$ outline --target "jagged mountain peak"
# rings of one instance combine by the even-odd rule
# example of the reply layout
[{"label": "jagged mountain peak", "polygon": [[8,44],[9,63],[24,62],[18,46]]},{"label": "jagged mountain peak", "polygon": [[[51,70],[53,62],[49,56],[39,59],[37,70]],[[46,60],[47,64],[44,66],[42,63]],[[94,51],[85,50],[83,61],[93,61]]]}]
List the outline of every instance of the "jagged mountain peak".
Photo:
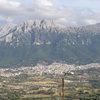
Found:
[{"label": "jagged mountain peak", "polygon": [[17,25],[15,24],[10,23],[5,25],[4,25],[0,27],[0,37],[2,37],[10,33]]},{"label": "jagged mountain peak", "polygon": [[[48,30],[49,29],[55,31],[60,31],[57,33],[61,32],[59,33],[64,33],[68,34],[72,33],[76,34],[74,33],[80,33],[81,34],[87,31],[87,32],[91,32],[93,34],[99,34],[100,28],[100,23],[93,25],[84,26],[80,27],[68,27],[62,26],[58,24],[52,20],[41,20],[35,19],[37,20],[29,20],[24,22],[24,23],[16,25],[14,24],[7,24],[5,25],[0,27],[0,37],[4,36],[12,32],[10,31],[13,30],[13,29],[17,31],[17,32],[20,31],[26,32],[34,30],[41,30],[42,32],[43,29]],[[84,32],[81,32],[82,31]]]},{"label": "jagged mountain peak", "polygon": [[[12,39],[12,41],[21,42],[19,43],[23,42],[25,44],[35,42],[35,43],[39,43],[39,44],[47,42],[51,43],[55,37],[57,39],[62,39],[63,37],[63,41],[65,41],[69,44],[80,44],[78,43],[79,41],[83,44],[87,44],[86,41],[90,43],[91,38],[90,40],[86,39],[88,38],[87,36],[98,34],[100,34],[100,24],[91,25],[79,27],[66,27],[60,26],[57,24],[52,20],[41,20],[35,19],[37,20],[30,20],[26,21],[23,23],[18,25],[8,24],[0,28],[1,38],[4,36],[5,39],[2,40],[6,40],[9,36],[9,34],[11,34],[10,37],[11,35],[10,43]],[[83,39],[84,36],[85,42]]]},{"label": "jagged mountain peak", "polygon": [[56,27],[60,25],[56,24],[53,20],[41,20],[35,19],[37,20],[30,20],[26,21],[20,25],[32,26],[36,27],[34,26],[42,27],[40,26],[52,27]]},{"label": "jagged mountain peak", "polygon": [[[3,35],[4,33],[3,37],[0,38],[0,44],[6,46],[11,48],[9,49],[15,48],[19,49],[18,50],[17,54],[20,51],[19,58],[17,59],[19,59],[22,52],[23,55],[21,56],[24,60],[23,56],[26,55],[25,58],[29,57],[27,55],[29,54],[30,60],[29,59],[30,64],[34,62],[33,60],[39,60],[37,61],[45,60],[56,61],[62,61],[62,60],[67,62],[79,64],[79,63],[84,64],[92,62],[99,62],[100,60],[100,26],[99,24],[86,26],[78,27],[64,27],[60,26],[57,24],[54,23],[56,22],[45,20],[30,20],[18,25],[8,25],[4,27],[0,28],[0,31]],[[32,49],[31,52],[30,54],[29,52],[31,51],[24,52],[24,48],[22,47],[26,47]],[[12,51],[11,55],[12,57],[14,53]],[[20,50],[20,46],[21,47],[21,51]],[[12,49],[14,50],[16,49]],[[17,51],[13,51],[15,52]],[[24,53],[26,54],[23,54]]]}]

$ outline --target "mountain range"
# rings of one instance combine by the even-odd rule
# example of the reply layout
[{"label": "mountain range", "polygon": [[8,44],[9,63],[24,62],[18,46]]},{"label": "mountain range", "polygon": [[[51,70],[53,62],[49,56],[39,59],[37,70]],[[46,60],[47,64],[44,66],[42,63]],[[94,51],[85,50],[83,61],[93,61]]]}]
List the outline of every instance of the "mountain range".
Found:
[{"label": "mountain range", "polygon": [[74,27],[70,27],[62,26],[57,24],[53,21],[43,20],[30,20],[18,25],[14,24],[8,24],[0,27],[0,67],[4,67],[23,66],[32,66],[40,62],[45,62],[49,64],[53,63],[54,62],[59,62],[78,65],[83,65],[93,63],[99,63],[100,61],[100,24],[90,25],[86,26]]}]

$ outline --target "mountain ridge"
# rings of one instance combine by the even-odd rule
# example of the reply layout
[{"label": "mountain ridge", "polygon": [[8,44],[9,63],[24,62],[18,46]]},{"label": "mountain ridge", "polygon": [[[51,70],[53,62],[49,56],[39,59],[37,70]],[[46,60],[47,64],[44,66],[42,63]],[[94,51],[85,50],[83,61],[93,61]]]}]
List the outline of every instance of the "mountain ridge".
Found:
[{"label": "mountain ridge", "polygon": [[[21,63],[21,65],[25,65],[25,66],[33,64],[35,61],[35,65],[36,64],[41,61],[45,61],[51,63],[56,62],[54,61],[61,62],[59,61],[64,62],[72,64],[83,64],[96,63],[100,62],[100,43],[99,45],[100,39],[100,24],[91,25],[78,27],[64,27],[56,24],[55,22],[46,20],[33,20],[35,21],[30,20],[32,21],[27,21],[19,25],[8,25],[8,28],[5,28],[6,26],[4,28],[0,29],[0,33],[4,32],[4,36],[0,38],[0,46],[1,44],[0,53],[0,58],[1,60],[0,65],[2,66],[4,65],[5,66],[4,62],[8,62],[6,66],[13,66],[17,64]],[[7,50],[2,51],[5,47]],[[2,56],[3,54],[3,58]]]}]

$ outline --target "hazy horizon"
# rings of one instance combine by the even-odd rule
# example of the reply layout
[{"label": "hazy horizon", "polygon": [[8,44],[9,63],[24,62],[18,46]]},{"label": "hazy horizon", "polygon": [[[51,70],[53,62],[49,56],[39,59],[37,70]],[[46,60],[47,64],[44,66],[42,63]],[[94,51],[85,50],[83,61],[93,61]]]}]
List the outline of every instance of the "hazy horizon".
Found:
[{"label": "hazy horizon", "polygon": [[61,0],[28,0],[0,0],[0,25],[3,25],[9,23],[13,23],[18,24],[26,21],[29,20],[40,19],[38,20],[44,19],[49,20],[53,20],[58,23],[67,26],[80,26],[89,25],[93,24],[100,23],[100,5],[99,7],[100,1],[98,0]]}]

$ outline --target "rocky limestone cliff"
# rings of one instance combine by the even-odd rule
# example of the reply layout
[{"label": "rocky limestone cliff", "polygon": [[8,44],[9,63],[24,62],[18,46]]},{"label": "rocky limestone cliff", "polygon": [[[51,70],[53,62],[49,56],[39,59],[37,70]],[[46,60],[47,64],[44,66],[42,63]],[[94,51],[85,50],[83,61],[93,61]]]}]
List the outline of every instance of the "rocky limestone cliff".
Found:
[{"label": "rocky limestone cliff", "polygon": [[13,25],[11,24],[0,27],[0,46],[1,44],[0,53],[0,57],[1,61],[0,63],[2,66],[5,65],[4,62],[7,62],[7,65],[5,66],[12,65],[12,61],[14,63],[13,66],[16,62],[18,65],[19,61],[21,64],[32,64],[35,62],[42,61],[53,62],[58,61],[56,62],[62,61],[73,64],[79,64],[96,63],[100,62],[100,24],[91,25],[78,27],[66,27],[58,25],[55,22],[46,20],[30,20],[32,21],[27,21],[19,25]]}]

